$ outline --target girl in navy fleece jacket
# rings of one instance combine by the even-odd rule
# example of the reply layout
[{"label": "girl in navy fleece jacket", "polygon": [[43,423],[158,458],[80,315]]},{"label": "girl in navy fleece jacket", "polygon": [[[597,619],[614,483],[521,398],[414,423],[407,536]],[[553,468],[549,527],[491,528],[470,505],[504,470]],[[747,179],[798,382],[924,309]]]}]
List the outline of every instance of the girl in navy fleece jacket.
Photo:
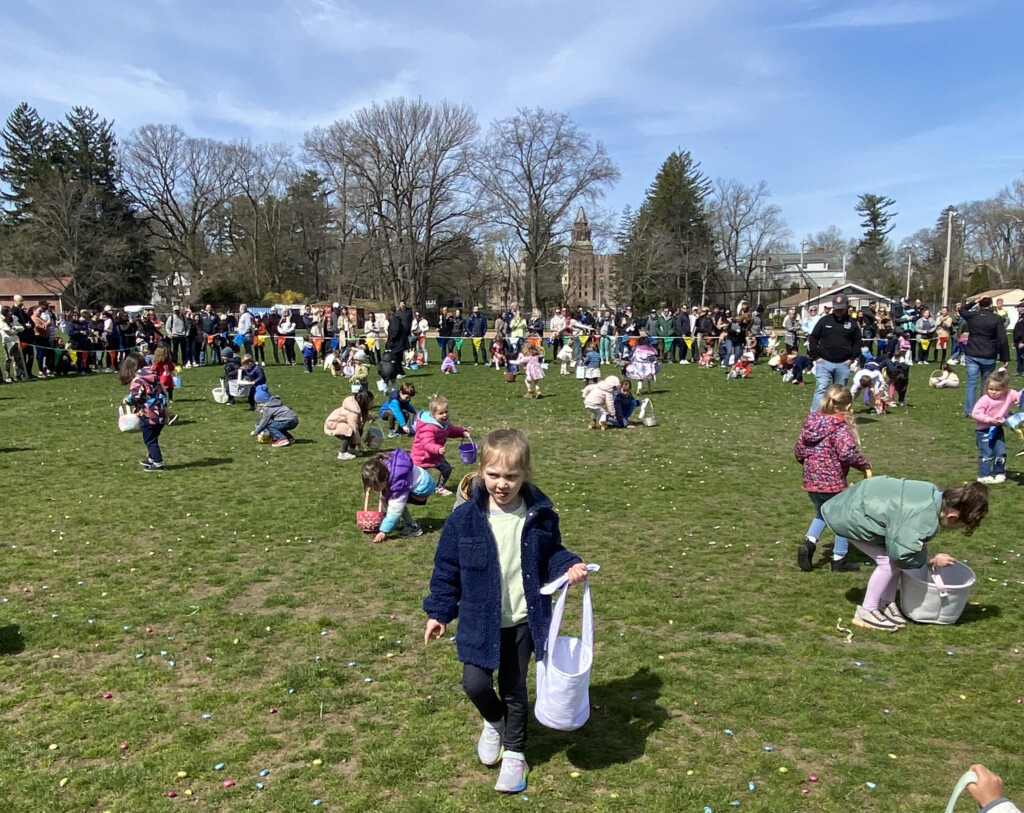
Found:
[{"label": "girl in navy fleece jacket", "polygon": [[[478,757],[484,765],[502,764],[496,790],[513,793],[525,790],[528,767],[524,756],[528,703],[526,679],[531,651],[541,660],[544,656],[551,617],[551,596],[542,596],[539,588],[566,573],[571,584],[583,581],[588,573],[580,557],[562,547],[558,519],[550,500],[530,482],[530,449],[521,431],[510,429],[491,432],[481,447],[478,474],[472,499],[456,508],[445,523],[436,554],[429,595],[422,604],[429,618],[423,641],[442,637],[455,617],[461,618],[456,639],[459,659],[464,664],[462,686],[485,720],[477,748]],[[493,688],[493,672],[498,669],[498,695]]]}]

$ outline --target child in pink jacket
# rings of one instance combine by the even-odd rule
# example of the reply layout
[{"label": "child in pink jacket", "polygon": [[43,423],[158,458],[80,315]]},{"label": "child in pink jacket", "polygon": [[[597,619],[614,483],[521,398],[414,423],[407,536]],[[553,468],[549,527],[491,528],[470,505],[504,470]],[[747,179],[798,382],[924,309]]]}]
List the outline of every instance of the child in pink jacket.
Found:
[{"label": "child in pink jacket", "polygon": [[450,436],[459,438],[469,436],[466,428],[449,424],[449,403],[445,397],[437,394],[431,396],[428,402],[428,409],[421,412],[418,417],[411,455],[414,465],[427,469],[436,468],[440,474],[435,493],[442,496],[448,496],[453,493],[444,486],[452,472],[452,466],[445,458],[445,443]]},{"label": "child in pink jacket", "polygon": [[1003,426],[1012,406],[1020,401],[1021,393],[1009,387],[1009,374],[1004,367],[992,373],[986,379],[984,393],[976,403],[972,411],[972,416],[976,422],[976,441],[979,452],[978,473],[978,481],[987,484],[1005,483],[1005,439]]},{"label": "child in pink jacket", "polygon": [[598,382],[589,385],[582,390],[582,395],[584,402],[584,408],[588,411],[590,418],[590,429],[596,429],[600,423],[601,429],[606,429],[609,415],[615,416],[615,408],[614,397],[620,386],[620,379],[613,374]]}]

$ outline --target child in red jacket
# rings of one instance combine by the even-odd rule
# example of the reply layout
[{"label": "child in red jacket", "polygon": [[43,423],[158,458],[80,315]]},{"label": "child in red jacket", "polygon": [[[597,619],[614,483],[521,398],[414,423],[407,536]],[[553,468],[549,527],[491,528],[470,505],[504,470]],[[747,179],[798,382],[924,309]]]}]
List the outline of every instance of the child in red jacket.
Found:
[{"label": "child in red jacket", "polygon": [[[151,368],[158,377],[166,393],[168,403],[173,402],[175,365],[165,344],[159,344],[154,353]],[[172,425],[177,419],[177,415],[172,413],[167,409],[166,425]]]},{"label": "child in red jacket", "polygon": [[[826,527],[820,508],[830,499],[847,488],[847,475],[851,466],[864,471],[867,477],[871,476],[870,464],[857,448],[859,442],[853,415],[853,399],[850,389],[841,385],[832,385],[826,391],[817,411],[808,414],[794,450],[797,461],[803,463],[803,485],[816,509],[816,516],[798,550],[798,565],[806,572],[812,571],[812,559],[819,536]],[[836,535],[831,566],[831,571],[848,572],[859,570],[859,566],[849,562],[847,556],[849,543],[847,537]]]},{"label": "child in red jacket", "polygon": [[436,468],[440,474],[435,493],[442,496],[449,496],[453,493],[444,486],[452,472],[452,466],[445,458],[445,445],[448,437],[465,437],[469,435],[466,428],[455,426],[449,423],[449,404],[446,397],[434,394],[428,401],[428,408],[419,414],[416,425],[416,433],[411,450],[411,456],[414,464],[423,468]]}]

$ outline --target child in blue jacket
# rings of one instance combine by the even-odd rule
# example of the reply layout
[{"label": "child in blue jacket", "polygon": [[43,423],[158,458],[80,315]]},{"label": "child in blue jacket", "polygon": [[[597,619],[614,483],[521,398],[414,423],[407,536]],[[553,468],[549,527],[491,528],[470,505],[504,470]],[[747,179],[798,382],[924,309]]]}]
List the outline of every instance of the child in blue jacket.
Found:
[{"label": "child in blue jacket", "polygon": [[263,367],[256,362],[252,356],[248,354],[242,357],[240,366],[243,374],[252,384],[249,390],[249,411],[256,411],[256,406],[255,395],[258,388],[267,385],[267,379]]},{"label": "child in blue jacket", "polygon": [[[523,432],[507,428],[489,433],[480,450],[478,475],[472,498],[452,511],[443,529],[436,554],[429,596],[422,602],[428,617],[424,642],[444,636],[448,624],[460,617],[457,639],[458,658],[463,664],[463,688],[485,720],[477,746],[478,757],[484,765],[501,764],[496,790],[518,794],[526,788],[527,763],[524,755],[528,706],[527,673],[531,652],[540,660],[544,656],[551,617],[551,598],[540,594],[541,586],[567,573],[570,584],[584,581],[588,573],[579,556],[562,547],[558,518],[550,500],[530,482],[530,448]],[[493,673],[498,670],[498,695],[493,688]]]},{"label": "child in blue jacket", "polygon": [[390,438],[394,438],[402,434],[412,435],[414,431],[416,411],[411,403],[411,399],[416,393],[415,385],[409,382],[404,382],[396,389],[392,389],[388,394],[386,399],[379,409],[378,414],[380,418],[388,421]]}]

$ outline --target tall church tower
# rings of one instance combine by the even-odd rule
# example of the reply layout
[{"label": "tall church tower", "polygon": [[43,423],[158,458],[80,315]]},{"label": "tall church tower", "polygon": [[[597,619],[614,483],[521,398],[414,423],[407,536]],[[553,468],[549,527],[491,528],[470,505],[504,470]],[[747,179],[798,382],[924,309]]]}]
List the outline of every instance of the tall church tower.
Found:
[{"label": "tall church tower", "polygon": [[572,248],[581,251],[585,251],[589,250],[592,254],[593,248],[591,242],[591,230],[582,205],[578,211],[574,224],[571,237]]}]

